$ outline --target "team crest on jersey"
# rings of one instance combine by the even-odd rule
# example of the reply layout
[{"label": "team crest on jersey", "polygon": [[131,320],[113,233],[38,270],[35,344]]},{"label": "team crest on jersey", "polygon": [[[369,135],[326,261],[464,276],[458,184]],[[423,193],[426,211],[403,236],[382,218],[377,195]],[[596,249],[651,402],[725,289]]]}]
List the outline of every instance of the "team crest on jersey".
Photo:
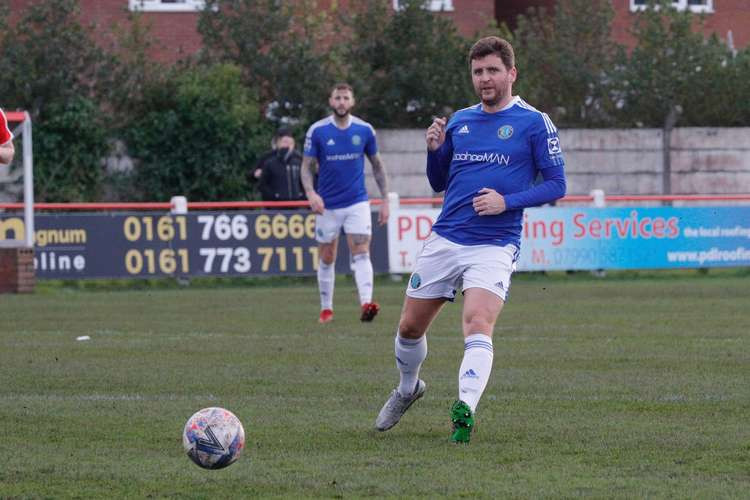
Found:
[{"label": "team crest on jersey", "polygon": [[498,137],[501,139],[505,140],[510,138],[513,134],[513,127],[510,125],[502,125],[498,130]]},{"label": "team crest on jersey", "polygon": [[358,135],[353,135],[351,139],[352,144],[356,146],[360,145],[361,143],[361,137]]},{"label": "team crest on jersey", "polygon": [[561,153],[561,149],[559,139],[558,137],[550,137],[547,139],[548,149],[548,153],[551,155],[556,155]]}]

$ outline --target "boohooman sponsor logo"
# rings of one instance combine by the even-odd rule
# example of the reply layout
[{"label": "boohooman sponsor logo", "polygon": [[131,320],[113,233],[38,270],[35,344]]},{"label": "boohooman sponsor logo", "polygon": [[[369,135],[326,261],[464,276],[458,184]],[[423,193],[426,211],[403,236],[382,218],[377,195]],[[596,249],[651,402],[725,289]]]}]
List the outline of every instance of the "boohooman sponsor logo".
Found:
[{"label": "boohooman sponsor logo", "polygon": [[510,156],[497,153],[476,153],[464,152],[462,153],[454,153],[453,158],[454,161],[468,161],[480,163],[495,163],[499,165],[509,165],[510,160]]},{"label": "boohooman sponsor logo", "polygon": [[358,159],[361,155],[360,153],[345,153],[347,154],[342,154],[326,155],[326,161],[345,161],[354,160]]}]

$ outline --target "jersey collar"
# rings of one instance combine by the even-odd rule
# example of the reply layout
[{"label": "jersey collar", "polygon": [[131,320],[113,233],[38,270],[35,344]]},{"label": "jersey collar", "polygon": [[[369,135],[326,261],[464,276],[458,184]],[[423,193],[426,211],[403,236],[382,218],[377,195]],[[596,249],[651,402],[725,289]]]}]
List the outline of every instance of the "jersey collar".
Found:
[{"label": "jersey collar", "polygon": [[[521,100],[520,96],[516,95],[517,96],[512,96],[512,97],[508,104],[501,109],[492,113],[489,114],[492,114],[499,113],[507,110],[511,108],[519,102],[521,101]],[[477,109],[482,112],[487,113],[483,110],[482,106],[481,102],[477,104]]]},{"label": "jersey collar", "polygon": [[332,124],[338,129],[341,130],[345,130],[349,128],[351,126],[352,122],[352,117],[351,112],[348,116],[348,119],[345,127],[341,128],[339,128],[338,123],[337,125],[336,119],[334,114],[330,115],[330,119]]},{"label": "jersey collar", "polygon": [[517,96],[512,96],[512,98],[508,104],[499,111],[504,111],[509,109],[515,105],[521,100],[519,95],[515,95]]}]

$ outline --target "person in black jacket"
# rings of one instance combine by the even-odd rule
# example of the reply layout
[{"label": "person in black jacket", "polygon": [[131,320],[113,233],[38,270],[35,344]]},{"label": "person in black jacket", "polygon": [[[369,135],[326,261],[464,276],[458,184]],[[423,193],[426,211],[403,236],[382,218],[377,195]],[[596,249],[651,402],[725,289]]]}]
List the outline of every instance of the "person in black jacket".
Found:
[{"label": "person in black jacket", "polygon": [[295,141],[290,130],[286,128],[280,128],[276,133],[272,142],[272,150],[262,155],[253,173],[253,178],[259,182],[259,188],[263,201],[290,201],[307,200],[300,181],[300,168],[302,160],[301,154],[295,150]]}]

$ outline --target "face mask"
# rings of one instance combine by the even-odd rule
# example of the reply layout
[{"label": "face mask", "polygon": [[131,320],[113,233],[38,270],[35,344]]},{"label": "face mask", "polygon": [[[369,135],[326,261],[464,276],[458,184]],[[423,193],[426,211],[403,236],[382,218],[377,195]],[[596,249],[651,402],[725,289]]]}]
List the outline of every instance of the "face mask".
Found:
[{"label": "face mask", "polygon": [[278,148],[276,152],[278,158],[282,160],[286,160],[288,157],[290,153],[290,149],[288,148]]}]

